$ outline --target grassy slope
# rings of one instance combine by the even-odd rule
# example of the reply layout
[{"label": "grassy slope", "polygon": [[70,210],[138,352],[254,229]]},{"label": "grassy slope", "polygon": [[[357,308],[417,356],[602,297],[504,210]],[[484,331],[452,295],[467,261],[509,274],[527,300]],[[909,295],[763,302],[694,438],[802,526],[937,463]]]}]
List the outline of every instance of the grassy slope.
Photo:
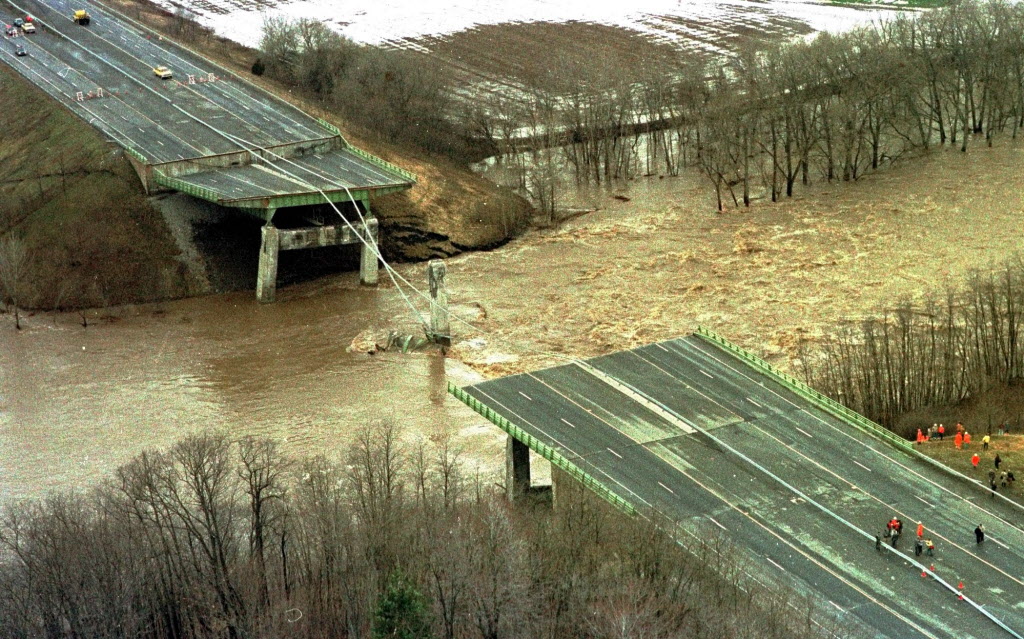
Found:
[{"label": "grassy slope", "polygon": [[12,234],[23,238],[31,253],[31,263],[25,307],[88,306],[175,297],[184,293],[182,272],[175,258],[178,252],[160,217],[144,199],[140,183],[127,161],[102,135],[8,67],[0,63],[0,129],[23,134],[7,135],[0,149],[0,236]]}]

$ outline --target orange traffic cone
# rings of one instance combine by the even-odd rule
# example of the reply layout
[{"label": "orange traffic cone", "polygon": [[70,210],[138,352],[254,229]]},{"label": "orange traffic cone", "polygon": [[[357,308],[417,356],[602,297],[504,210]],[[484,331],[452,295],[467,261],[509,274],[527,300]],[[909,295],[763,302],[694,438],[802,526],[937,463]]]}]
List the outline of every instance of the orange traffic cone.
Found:
[{"label": "orange traffic cone", "polygon": [[958,595],[958,599],[962,601],[964,599],[963,594],[964,585],[962,581],[961,580],[958,584],[958,588],[959,592]]}]

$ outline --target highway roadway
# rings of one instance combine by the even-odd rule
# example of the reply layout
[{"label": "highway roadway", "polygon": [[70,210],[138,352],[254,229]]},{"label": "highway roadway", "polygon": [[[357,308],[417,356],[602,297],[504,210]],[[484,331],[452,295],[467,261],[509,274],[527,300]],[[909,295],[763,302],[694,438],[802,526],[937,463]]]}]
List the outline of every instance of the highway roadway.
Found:
[{"label": "highway roadway", "polygon": [[[550,446],[639,509],[681,524],[684,537],[724,537],[753,562],[752,576],[760,581],[784,583],[832,611],[840,622],[858,627],[864,636],[962,638],[1019,637],[1024,630],[1024,546],[1021,510],[975,485],[870,436],[804,400],[799,395],[713,343],[695,335],[545,370],[467,386],[466,392]],[[905,522],[905,534],[897,549],[875,550],[874,536],[894,514]],[[913,531],[920,520],[936,546],[936,556],[913,557]],[[989,538],[979,547],[972,531],[980,523],[985,525]],[[965,598],[960,600],[955,591],[962,580]]]},{"label": "highway roadway", "polygon": [[[14,5],[23,11],[16,15],[7,6],[0,16],[8,25],[15,17],[34,16],[39,32],[8,39],[3,49],[3,60],[115,140],[139,150],[152,164],[229,152],[245,148],[332,137],[332,133],[319,126],[315,119],[285,102],[238,80],[233,74],[192,53],[134,25],[99,4],[58,0],[15,0]],[[70,17],[76,9],[87,9],[93,18],[89,26],[77,25]],[[157,78],[151,69],[159,64],[169,67],[175,76],[170,81]],[[14,57],[14,44],[23,44],[30,54],[25,57]],[[78,94],[97,96],[97,89],[102,89],[103,96],[77,101]]]}]

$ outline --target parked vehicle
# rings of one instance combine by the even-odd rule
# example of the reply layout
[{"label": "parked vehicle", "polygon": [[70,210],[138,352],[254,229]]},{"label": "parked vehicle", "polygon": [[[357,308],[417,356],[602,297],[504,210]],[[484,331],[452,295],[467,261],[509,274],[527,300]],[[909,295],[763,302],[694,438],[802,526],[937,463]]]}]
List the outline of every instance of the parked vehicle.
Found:
[{"label": "parked vehicle", "polygon": [[158,66],[153,68],[153,73],[158,77],[162,79],[170,79],[172,76],[172,71],[165,66]]},{"label": "parked vehicle", "polygon": [[20,57],[27,56],[28,54],[26,49],[22,45],[18,45],[15,49],[15,55]]},{"label": "parked vehicle", "polygon": [[13,22],[13,26],[16,27],[20,27],[25,23],[24,19],[18,18],[16,18]]},{"label": "parked vehicle", "polygon": [[80,25],[90,25],[91,17],[86,10],[76,10],[73,15],[73,21]]},{"label": "parked vehicle", "polygon": [[25,34],[36,33],[36,28],[34,24],[30,22],[26,22],[21,25],[21,29]]}]

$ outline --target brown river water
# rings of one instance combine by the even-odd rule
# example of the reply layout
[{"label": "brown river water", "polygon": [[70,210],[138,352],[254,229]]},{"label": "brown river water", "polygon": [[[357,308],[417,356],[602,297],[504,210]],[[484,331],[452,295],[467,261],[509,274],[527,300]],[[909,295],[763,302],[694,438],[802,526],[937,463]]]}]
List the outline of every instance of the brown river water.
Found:
[{"label": "brown river water", "polygon": [[[26,330],[15,332],[4,316],[0,336],[0,500],[41,496],[51,489],[86,488],[141,451],[169,445],[186,433],[205,428],[222,429],[233,436],[264,435],[282,441],[291,454],[338,453],[358,425],[391,417],[413,431],[429,435],[452,424],[480,422],[474,413],[446,394],[447,378],[471,382],[470,373],[436,352],[366,354],[346,351],[355,336],[365,329],[417,331],[411,314],[393,288],[360,288],[356,274],[347,273],[285,288],[277,304],[259,305],[249,291],[111,311],[113,318],[93,320],[83,329],[77,315],[38,315],[28,318]],[[470,461],[490,469],[500,464],[501,431],[479,425],[464,443],[491,452]]]},{"label": "brown river water", "polygon": [[[706,185],[697,177],[639,179],[568,203],[597,210],[547,230],[535,230],[499,249],[447,259],[453,311],[483,332],[454,324],[455,345],[445,358],[436,352],[351,353],[347,348],[365,332],[422,335],[419,322],[382,271],[380,288],[360,288],[356,273],[344,273],[279,288],[277,304],[259,305],[250,291],[113,310],[82,328],[77,315],[38,314],[25,319],[26,330],[15,331],[10,316],[0,315],[0,500],[41,496],[51,489],[87,488],[142,450],[165,447],[188,432],[214,427],[235,436],[254,434],[274,437],[292,454],[342,455],[356,427],[381,419],[394,419],[412,436],[452,435],[468,470],[501,482],[504,434],[446,393],[446,381],[461,384],[564,362],[553,354],[587,357],[677,337],[703,324],[780,364],[793,364],[799,339],[815,340],[901,299],[916,300],[962,282],[969,272],[1020,254],[1024,204],[1024,144],[972,149],[971,153],[940,152],[869,175],[854,185],[820,184],[782,202],[716,214]],[[425,290],[425,264],[404,264],[397,270]]]}]

